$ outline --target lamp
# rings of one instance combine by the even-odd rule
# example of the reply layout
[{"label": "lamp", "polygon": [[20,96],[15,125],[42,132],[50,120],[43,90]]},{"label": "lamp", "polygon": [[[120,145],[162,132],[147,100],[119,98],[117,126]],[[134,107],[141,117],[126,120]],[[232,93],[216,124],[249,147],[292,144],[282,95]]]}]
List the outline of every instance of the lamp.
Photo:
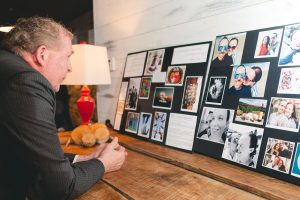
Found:
[{"label": "lamp", "polygon": [[95,103],[93,98],[89,96],[90,91],[87,85],[107,85],[111,84],[111,81],[106,47],[100,46],[91,45],[84,43],[73,45],[72,46],[74,53],[70,59],[72,67],[72,72],[68,74],[66,78],[62,84],[67,85],[85,85],[82,87],[81,94],[82,95],[77,101],[77,106],[82,120],[82,124],[91,124],[91,118],[93,114],[94,108]]}]

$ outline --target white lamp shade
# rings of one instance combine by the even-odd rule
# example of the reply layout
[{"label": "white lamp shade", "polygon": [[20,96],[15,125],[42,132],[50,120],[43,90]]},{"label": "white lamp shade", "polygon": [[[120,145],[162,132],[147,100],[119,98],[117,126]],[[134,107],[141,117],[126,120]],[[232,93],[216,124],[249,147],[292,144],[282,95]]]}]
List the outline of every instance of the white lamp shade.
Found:
[{"label": "white lamp shade", "polygon": [[111,84],[111,80],[109,67],[106,47],[84,44],[77,44],[72,46],[74,52],[70,59],[72,67],[72,72],[68,74],[66,78],[62,84],[67,85],[107,85]]}]

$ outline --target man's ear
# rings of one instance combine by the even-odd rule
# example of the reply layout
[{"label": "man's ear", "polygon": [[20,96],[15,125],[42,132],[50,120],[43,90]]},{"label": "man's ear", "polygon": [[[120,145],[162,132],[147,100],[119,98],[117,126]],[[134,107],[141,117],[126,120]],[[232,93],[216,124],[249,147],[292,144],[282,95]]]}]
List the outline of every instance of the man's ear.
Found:
[{"label": "man's ear", "polygon": [[36,59],[37,64],[41,66],[42,67],[44,67],[45,66],[48,59],[48,50],[46,46],[44,45],[42,45],[38,47],[34,54]]}]

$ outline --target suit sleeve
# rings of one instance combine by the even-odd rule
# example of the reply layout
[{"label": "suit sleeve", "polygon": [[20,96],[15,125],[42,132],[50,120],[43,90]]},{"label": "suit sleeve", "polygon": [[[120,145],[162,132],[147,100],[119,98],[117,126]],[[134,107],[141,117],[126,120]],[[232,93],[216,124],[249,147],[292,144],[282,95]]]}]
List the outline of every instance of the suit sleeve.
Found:
[{"label": "suit sleeve", "polygon": [[7,104],[8,116],[11,121],[11,125],[15,130],[13,137],[23,146],[24,152],[23,152],[28,168],[34,171],[33,184],[30,188],[29,195],[31,199],[72,199],[80,195],[86,191],[100,179],[104,173],[104,166],[99,160],[95,159],[88,161],[72,164],[65,156],[60,146],[58,138],[54,119],[55,115],[55,94],[51,88],[50,84],[39,74],[34,72],[17,75],[13,80],[8,83],[9,86],[6,91],[5,100]]}]

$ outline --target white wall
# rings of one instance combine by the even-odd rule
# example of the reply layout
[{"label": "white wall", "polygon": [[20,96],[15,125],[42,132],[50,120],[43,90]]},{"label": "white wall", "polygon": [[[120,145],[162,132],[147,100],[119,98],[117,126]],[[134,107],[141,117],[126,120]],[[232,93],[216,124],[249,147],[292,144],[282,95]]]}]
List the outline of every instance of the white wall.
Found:
[{"label": "white wall", "polygon": [[199,42],[214,41],[216,35],[226,34],[276,26],[300,22],[300,0],[93,0],[94,6],[94,20],[95,44],[107,46],[109,57],[115,57],[116,61],[116,71],[111,72],[112,80],[112,85],[98,87],[98,92],[97,96],[98,104],[98,119],[102,122],[109,118],[113,123],[117,103],[120,86],[125,63],[126,55],[133,52],[156,48],[172,46]]}]

